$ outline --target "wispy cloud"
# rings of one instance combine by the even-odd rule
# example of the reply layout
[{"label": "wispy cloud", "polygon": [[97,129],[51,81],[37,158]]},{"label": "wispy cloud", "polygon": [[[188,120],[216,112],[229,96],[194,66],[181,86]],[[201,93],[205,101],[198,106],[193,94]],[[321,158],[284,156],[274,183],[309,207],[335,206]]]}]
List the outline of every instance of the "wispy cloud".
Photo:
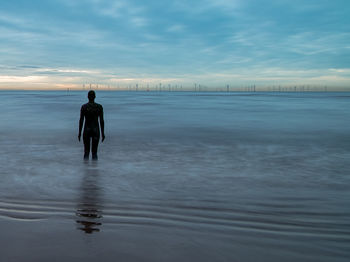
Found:
[{"label": "wispy cloud", "polygon": [[177,33],[184,32],[185,28],[185,26],[180,24],[176,24],[169,26],[167,29],[168,32],[173,32]]},{"label": "wispy cloud", "polygon": [[45,73],[55,73],[72,74],[94,74],[98,73],[97,71],[89,70],[72,69],[68,69],[48,68],[39,68],[35,67],[36,71],[35,69],[36,72]]},{"label": "wispy cloud", "polygon": [[245,84],[251,82],[264,84],[271,83],[320,83],[325,82],[337,85],[350,85],[350,77],[347,70],[350,66],[350,35],[347,28],[349,22],[350,3],[341,0],[327,1],[275,0],[265,1],[263,6],[259,0],[232,0],[162,1],[120,0],[116,1],[102,0],[54,0],[49,2],[34,0],[19,6],[12,1],[4,1],[0,3],[0,79],[1,86],[11,83],[23,86],[30,82],[57,86],[61,84],[79,86],[86,82],[110,83],[120,81],[179,82],[190,85],[196,82],[204,82],[213,85],[223,85],[227,83]]},{"label": "wispy cloud", "polygon": [[45,76],[17,76],[9,75],[11,76],[5,75],[0,75],[0,83],[14,83],[21,82],[19,83],[34,82],[41,82],[47,80],[47,77]]}]

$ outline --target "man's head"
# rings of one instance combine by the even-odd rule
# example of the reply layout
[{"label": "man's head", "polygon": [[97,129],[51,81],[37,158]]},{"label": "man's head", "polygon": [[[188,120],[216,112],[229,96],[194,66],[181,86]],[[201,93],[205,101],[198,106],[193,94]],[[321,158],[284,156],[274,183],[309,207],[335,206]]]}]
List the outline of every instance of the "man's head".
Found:
[{"label": "man's head", "polygon": [[94,101],[94,100],[96,96],[94,91],[92,90],[88,92],[88,97],[89,101]]}]

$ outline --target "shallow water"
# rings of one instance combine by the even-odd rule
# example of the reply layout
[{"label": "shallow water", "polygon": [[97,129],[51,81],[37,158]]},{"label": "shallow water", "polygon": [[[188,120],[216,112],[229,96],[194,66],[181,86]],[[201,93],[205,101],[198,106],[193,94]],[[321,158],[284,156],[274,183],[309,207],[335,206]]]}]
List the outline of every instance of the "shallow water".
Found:
[{"label": "shallow water", "polygon": [[346,93],[259,93],[123,92],[98,92],[96,101],[105,107],[106,141],[99,146],[99,161],[86,163],[82,159],[82,145],[77,138],[80,105],[86,102],[86,92],[1,91],[0,138],[1,157],[0,194],[0,261],[49,261],[55,254],[59,261],[95,260],[110,261],[244,261],[348,261],[350,257],[349,247],[350,241],[350,176],[350,95]]}]

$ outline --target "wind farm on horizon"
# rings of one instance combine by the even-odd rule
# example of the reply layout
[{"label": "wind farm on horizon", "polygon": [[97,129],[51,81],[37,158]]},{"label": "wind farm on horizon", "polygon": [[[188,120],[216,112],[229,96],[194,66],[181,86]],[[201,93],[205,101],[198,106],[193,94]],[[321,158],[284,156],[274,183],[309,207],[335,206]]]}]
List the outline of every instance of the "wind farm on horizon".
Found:
[{"label": "wind farm on horizon", "polygon": [[350,91],[345,87],[330,87],[326,85],[254,85],[222,85],[212,86],[195,83],[193,85],[173,84],[137,84],[94,84],[90,83],[88,84],[84,84],[80,87],[74,88],[67,88],[67,90],[88,90],[119,91],[149,92],[224,92],[228,93],[233,92],[338,92],[343,92]]}]

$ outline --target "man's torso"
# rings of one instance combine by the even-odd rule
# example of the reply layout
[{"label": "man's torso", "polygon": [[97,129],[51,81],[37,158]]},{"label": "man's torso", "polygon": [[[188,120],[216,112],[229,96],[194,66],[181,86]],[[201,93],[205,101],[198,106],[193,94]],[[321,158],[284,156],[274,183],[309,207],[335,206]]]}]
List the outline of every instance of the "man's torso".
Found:
[{"label": "man's torso", "polygon": [[90,132],[99,133],[99,118],[101,115],[103,111],[103,109],[101,105],[93,102],[94,103],[91,102],[84,104],[81,109],[83,114],[85,118],[84,131],[85,132],[89,131]]}]

